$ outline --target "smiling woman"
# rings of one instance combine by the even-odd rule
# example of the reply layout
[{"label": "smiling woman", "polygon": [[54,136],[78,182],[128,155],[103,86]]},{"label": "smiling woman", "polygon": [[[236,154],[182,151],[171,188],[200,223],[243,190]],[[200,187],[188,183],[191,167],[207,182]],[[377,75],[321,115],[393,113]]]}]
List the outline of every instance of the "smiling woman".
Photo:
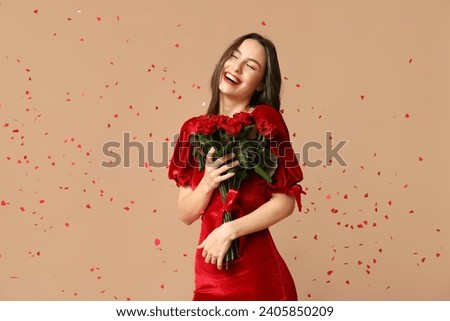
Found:
[{"label": "smiling woman", "polygon": [[[221,93],[221,105],[225,109],[233,110],[238,108],[242,108],[241,104],[247,104],[253,95],[262,91],[263,87],[261,82],[265,74],[266,56],[263,46],[257,41],[253,39],[246,39],[232,54],[230,58],[224,62],[221,80],[219,85],[219,89]],[[243,105],[244,109],[248,107]]]},{"label": "smiling woman", "polygon": [[[269,227],[290,215],[293,211],[296,199],[300,210],[301,187],[297,184],[302,180],[303,175],[291,145],[288,130],[279,111],[281,79],[276,50],[272,42],[258,34],[253,33],[241,37],[234,41],[221,58],[213,74],[211,82],[212,96],[207,115],[191,118],[182,126],[169,169],[169,178],[174,179],[179,187],[178,209],[181,220],[189,225],[200,218],[202,222],[199,243],[195,261],[195,283],[194,300],[298,300],[293,279],[272,238]],[[265,179],[255,171],[248,171],[244,180],[234,178],[246,168],[245,158],[229,151],[220,151],[215,147],[200,151],[204,156],[199,163],[198,152],[193,148],[192,139],[199,130],[205,135],[204,141],[211,141],[215,128],[224,129],[227,135],[222,133],[217,137],[228,142],[257,136],[248,124],[254,121],[264,144],[259,149],[274,154],[277,165],[270,179]],[[246,130],[230,133],[228,124],[240,119],[246,124],[237,124]],[[235,191],[231,194],[224,193],[224,185],[232,185],[239,180],[239,192]],[[235,249],[239,256],[229,259],[230,248],[233,253]],[[205,125],[214,122],[211,130],[206,130]],[[224,219],[231,214],[232,220]]]},{"label": "smiling woman", "polygon": [[[268,39],[263,37],[258,34],[252,33],[238,38],[225,50],[214,71],[211,80],[212,97],[208,109],[208,114],[219,114],[222,95],[222,88],[220,86],[224,78],[224,72],[228,67],[232,76],[234,74],[231,67],[235,66],[241,68],[237,70],[240,72],[253,74],[253,76],[262,76],[254,90],[250,98],[249,105],[253,106],[265,104],[279,110],[280,106],[281,75],[275,45]],[[250,73],[253,66],[255,73]],[[241,63],[245,63],[244,68]]]}]

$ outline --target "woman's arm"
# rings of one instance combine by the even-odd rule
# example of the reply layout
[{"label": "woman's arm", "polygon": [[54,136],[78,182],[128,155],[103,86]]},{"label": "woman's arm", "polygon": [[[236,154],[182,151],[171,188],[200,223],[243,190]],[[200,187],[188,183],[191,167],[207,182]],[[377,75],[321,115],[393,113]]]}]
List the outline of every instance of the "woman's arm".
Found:
[{"label": "woman's arm", "polygon": [[180,187],[178,202],[178,210],[180,218],[186,224],[190,225],[200,217],[209,203],[213,192],[221,182],[226,180],[233,176],[233,172],[225,173],[230,169],[238,165],[238,161],[226,163],[235,156],[232,153],[219,158],[214,161],[213,156],[215,152],[215,148],[211,148],[208,153],[206,159],[205,172],[203,178],[194,190],[189,187]]},{"label": "woman's arm", "polygon": [[208,235],[208,237],[197,247],[204,249],[202,254],[207,263],[217,264],[218,269],[221,269],[224,257],[233,240],[241,236],[253,233],[267,228],[287,217],[293,212],[295,201],[294,197],[281,193],[274,193],[271,199],[252,212],[240,218],[221,225]]}]

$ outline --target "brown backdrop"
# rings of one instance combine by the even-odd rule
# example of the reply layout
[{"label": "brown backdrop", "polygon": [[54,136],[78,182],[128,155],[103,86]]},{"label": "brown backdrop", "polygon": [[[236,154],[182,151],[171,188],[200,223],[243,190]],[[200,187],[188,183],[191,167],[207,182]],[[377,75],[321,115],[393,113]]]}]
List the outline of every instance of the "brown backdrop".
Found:
[{"label": "brown backdrop", "polygon": [[[301,300],[450,300],[449,201],[448,139],[450,67],[450,1],[257,1],[5,1],[0,2],[0,145],[0,300],[190,300],[193,287],[193,259],[200,224],[185,226],[176,216],[177,187],[167,179],[166,164],[172,149],[169,143],[187,118],[204,112],[209,96],[208,80],[222,51],[236,37],[255,30],[271,38],[277,45],[284,79],[283,96],[284,117],[290,129],[294,148],[300,153],[311,141],[325,146],[328,139],[335,146],[347,140],[339,153],[346,163],[304,167],[306,195],[302,213],[297,212],[273,228],[274,237],[293,274]],[[131,141],[143,144],[144,167],[139,166],[138,147],[131,147],[130,166],[103,167],[102,162],[116,161],[101,150],[106,142],[117,141],[121,147],[109,149],[125,158],[124,137],[128,132]],[[310,160],[325,160],[325,150],[310,149]]]}]

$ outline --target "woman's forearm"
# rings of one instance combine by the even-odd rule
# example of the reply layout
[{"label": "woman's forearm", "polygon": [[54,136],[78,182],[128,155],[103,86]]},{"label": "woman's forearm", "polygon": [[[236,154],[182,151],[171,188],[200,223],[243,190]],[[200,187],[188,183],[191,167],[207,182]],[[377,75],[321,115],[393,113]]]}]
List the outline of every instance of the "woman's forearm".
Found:
[{"label": "woman's forearm", "polygon": [[179,197],[178,202],[178,210],[180,219],[185,223],[189,225],[191,224],[199,218],[206,208],[211,198],[212,193],[213,189],[206,185],[201,182],[193,191],[190,187],[180,187]]},{"label": "woman's forearm", "polygon": [[238,219],[232,221],[228,223],[232,234],[229,236],[233,239],[265,229],[271,226],[292,214],[295,204],[295,200],[293,196],[280,193],[275,193],[270,200],[262,205],[254,211]]}]

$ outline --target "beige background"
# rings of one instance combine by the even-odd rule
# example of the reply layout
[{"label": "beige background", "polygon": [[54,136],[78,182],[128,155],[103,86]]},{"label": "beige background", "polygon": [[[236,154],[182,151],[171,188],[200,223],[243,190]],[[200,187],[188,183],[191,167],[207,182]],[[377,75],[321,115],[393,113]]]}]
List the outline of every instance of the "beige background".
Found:
[{"label": "beige background", "polygon": [[[167,163],[171,149],[163,151],[164,142],[171,141],[185,119],[204,112],[209,98],[209,79],[219,56],[233,39],[252,30],[270,37],[277,45],[284,81],[282,105],[295,149],[300,153],[305,143],[315,141],[325,145],[327,131],[332,132],[333,142],[348,141],[340,153],[349,166],[304,167],[304,208],[273,228],[274,238],[294,276],[300,300],[450,300],[449,199],[448,139],[450,67],[450,0],[417,1],[141,1],[2,1],[0,5],[0,300],[190,300],[193,287],[193,257],[200,224],[185,227],[176,215],[177,187],[168,179],[166,166],[138,167],[137,148],[132,149],[131,167],[103,168],[100,162],[114,160],[102,154],[102,145],[109,141],[122,142],[116,154],[123,151],[123,133],[144,144],[154,142],[153,160]],[[312,159],[326,157],[323,150],[311,152]]]}]

